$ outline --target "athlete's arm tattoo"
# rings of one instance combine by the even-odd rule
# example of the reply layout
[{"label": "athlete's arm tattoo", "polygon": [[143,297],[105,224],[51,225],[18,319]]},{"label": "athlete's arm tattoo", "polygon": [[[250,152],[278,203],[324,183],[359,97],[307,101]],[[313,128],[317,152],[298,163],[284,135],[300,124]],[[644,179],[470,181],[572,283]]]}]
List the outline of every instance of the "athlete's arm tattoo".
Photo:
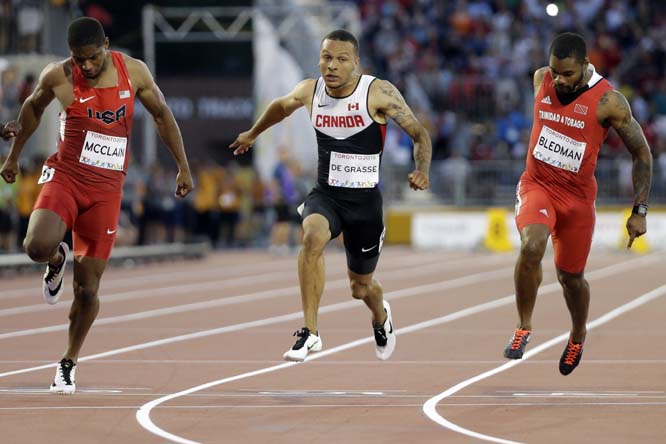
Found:
[{"label": "athlete's arm tattoo", "polygon": [[[632,115],[630,107],[625,97],[619,93],[614,91],[611,93],[606,93],[600,100],[600,105],[605,104],[610,102],[613,107],[613,113],[609,120],[611,124],[623,141],[632,156],[633,164],[632,176],[635,198],[635,203],[646,203],[648,199],[652,178],[652,157],[650,149],[641,127]],[[610,94],[614,95],[611,100]]]},{"label": "athlete's arm tattoo", "polygon": [[432,146],[429,134],[416,118],[397,88],[387,81],[384,81],[379,84],[379,92],[382,97],[380,101],[382,105],[380,111],[395,121],[412,139],[414,143],[414,157],[416,169],[428,175],[430,166],[432,154]]}]

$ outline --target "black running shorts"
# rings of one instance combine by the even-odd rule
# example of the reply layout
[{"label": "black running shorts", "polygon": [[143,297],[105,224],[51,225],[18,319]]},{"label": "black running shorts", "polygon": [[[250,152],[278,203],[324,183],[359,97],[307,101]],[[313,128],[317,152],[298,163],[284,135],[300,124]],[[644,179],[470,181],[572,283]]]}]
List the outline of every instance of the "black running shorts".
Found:
[{"label": "black running shorts", "polygon": [[353,272],[359,274],[368,274],[374,272],[379,258],[384,238],[383,207],[383,200],[379,189],[366,190],[356,193],[337,193],[325,190],[317,186],[306,197],[302,214],[303,219],[311,214],[320,214],[328,220],[332,239],[343,233],[348,268]]}]

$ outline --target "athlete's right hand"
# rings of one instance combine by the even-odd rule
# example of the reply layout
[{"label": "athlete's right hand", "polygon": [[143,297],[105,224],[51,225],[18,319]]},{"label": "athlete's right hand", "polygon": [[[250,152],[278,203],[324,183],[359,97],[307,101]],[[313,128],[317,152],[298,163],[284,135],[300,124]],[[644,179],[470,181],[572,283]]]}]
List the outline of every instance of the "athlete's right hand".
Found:
[{"label": "athlete's right hand", "polygon": [[179,170],[176,179],[176,187],[175,196],[178,197],[183,198],[189,194],[194,188],[193,180],[190,172],[188,168],[187,170]]},{"label": "athlete's right hand", "polygon": [[16,137],[19,133],[21,129],[21,125],[17,121],[13,120],[6,123],[0,130],[0,135],[4,140],[8,140],[11,138]]},{"label": "athlete's right hand", "polygon": [[17,160],[12,160],[11,158],[7,158],[0,169],[0,174],[7,183],[14,183],[19,173],[19,165]]},{"label": "athlete's right hand", "polygon": [[408,175],[408,180],[410,187],[414,190],[426,190],[429,186],[429,178],[427,174],[419,170],[415,170]]},{"label": "athlete's right hand", "polygon": [[230,148],[234,148],[234,155],[238,155],[243,154],[249,150],[255,141],[255,136],[254,138],[249,130],[238,135],[235,141],[229,145]]},{"label": "athlete's right hand", "polygon": [[647,230],[646,225],[646,217],[632,213],[627,220],[626,227],[629,237],[627,245],[627,249],[630,249],[635,239],[645,234]]}]

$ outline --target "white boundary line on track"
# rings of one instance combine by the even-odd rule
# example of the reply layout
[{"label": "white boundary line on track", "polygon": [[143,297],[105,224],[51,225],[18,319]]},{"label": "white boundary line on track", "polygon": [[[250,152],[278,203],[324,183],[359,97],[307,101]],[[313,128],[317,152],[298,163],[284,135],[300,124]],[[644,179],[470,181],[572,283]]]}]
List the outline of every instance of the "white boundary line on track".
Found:
[{"label": "white boundary line on track", "polygon": [[[100,289],[101,301],[107,303],[158,295],[176,293],[184,293],[192,291],[217,290],[250,283],[271,282],[287,275],[291,281],[294,270],[292,261],[284,261],[260,262],[251,274],[239,275],[239,271],[248,271],[248,265],[230,267],[230,268],[181,271],[180,272],[151,274],[141,277],[119,278],[104,280]],[[43,303],[0,309],[0,316],[4,316],[31,312],[53,310],[60,308],[69,309],[66,304],[51,306]],[[110,288],[130,288],[137,283],[142,285],[151,284],[150,289],[138,290],[131,290],[109,293]],[[25,295],[41,295],[40,290],[36,285],[29,288],[16,289]],[[389,267],[405,268],[405,264],[393,258],[388,258]],[[408,261],[414,266],[428,264],[428,260],[424,259],[420,262]],[[183,276],[197,283],[180,284]],[[343,272],[333,272],[329,277],[347,275]],[[168,285],[167,282],[178,282],[178,285]],[[454,258],[445,262],[456,263]],[[35,278],[35,284],[39,284],[39,278]],[[202,277],[215,278],[206,280]],[[71,302],[70,298],[63,302]]]},{"label": "white boundary line on track", "polygon": [[[104,279],[100,287],[101,291],[107,291],[116,288],[131,287],[134,283],[161,282],[164,280],[170,280],[177,281],[185,277],[189,278],[213,276],[217,278],[234,276],[235,278],[242,272],[248,270],[249,264],[244,264],[224,267],[222,264],[213,269],[187,270],[175,270],[140,276],[124,277],[119,273],[113,273],[122,269],[109,271],[109,276]],[[39,286],[41,275],[35,273],[34,280],[34,284],[28,288],[20,287],[4,291],[0,297],[0,301],[41,294]],[[283,263],[279,261],[271,260],[256,263],[256,270],[259,271],[275,271],[276,263]],[[118,274],[118,276],[113,276],[113,274]],[[284,262],[285,267],[288,264]]]},{"label": "white boundary line on track", "polygon": [[[423,406],[423,412],[432,420],[442,426],[458,433],[482,440],[502,444],[522,444],[518,442],[482,434],[459,426],[447,420],[442,416],[438,414],[436,408],[439,401],[475,383],[507,370],[536,355],[568,339],[569,331],[553,338],[525,353],[522,360],[513,360],[493,369],[461,382],[427,401]],[[606,323],[634,309],[666,294],[666,284],[657,288],[638,297],[610,311],[587,324],[588,331]]]},{"label": "white boundary line on track", "polygon": [[[166,338],[125,347],[83,357],[78,360],[83,362],[173,343],[231,332],[249,328],[275,324],[300,318],[303,313],[295,312],[290,314],[253,321]],[[395,299],[412,296],[424,292],[451,289],[479,282],[484,282],[493,277],[501,274],[505,270],[495,270],[491,272],[483,272],[433,284],[388,292],[384,293],[386,298]],[[587,276],[589,280],[610,276],[622,271],[649,264],[661,259],[657,253],[604,267],[590,272]],[[334,312],[359,305],[358,301],[353,300],[345,302],[329,305],[320,308],[320,313]],[[55,367],[55,362],[38,366],[0,373],[0,378],[8,376],[42,370]],[[540,295],[560,288],[558,283],[551,283],[540,287]],[[497,300],[503,305],[513,300],[514,294]],[[242,295],[247,301],[253,294]]]},{"label": "white boundary line on track", "polygon": [[[302,312],[299,311],[284,315],[236,324],[142,343],[82,357],[77,361],[82,362],[149,348],[242,330],[249,328],[260,327],[302,318]],[[485,282],[496,277],[500,277],[508,270],[513,270],[513,267],[486,272],[488,271],[436,283],[383,293],[386,298],[392,300],[416,295],[428,292],[452,289],[480,282]],[[588,280],[610,276],[623,271],[661,260],[659,255],[653,254],[604,267],[591,272],[587,276]],[[339,311],[360,305],[360,301],[353,300],[349,301],[320,307],[319,314]],[[0,378],[9,376],[56,367],[56,362],[37,366],[0,373]],[[512,294],[499,299],[481,304],[484,310],[495,308],[495,303],[499,303],[498,307],[514,301],[515,295]],[[541,286],[539,295],[561,288],[556,282]],[[476,313],[472,307],[459,311],[465,316]],[[247,301],[258,294],[249,294],[241,296]],[[262,294],[267,292],[258,292]]]},{"label": "white boundary line on track", "polygon": [[[112,275],[118,270],[112,270],[103,280],[100,288],[100,292],[106,292],[112,289],[130,287],[136,283],[161,283],[165,280],[178,282],[184,277],[191,279],[195,277],[199,278],[212,276],[217,279],[235,277],[248,277],[262,275],[267,272],[276,272],[276,265],[280,265],[286,268],[282,273],[293,273],[296,256],[290,256],[260,262],[234,265],[211,264],[209,268],[183,271],[178,270],[128,277],[116,276]],[[403,254],[392,248],[381,260],[383,265],[395,263],[399,266],[410,266],[429,262],[432,258],[421,253]],[[28,288],[20,287],[3,291],[0,297],[0,301],[34,295],[41,297],[41,291],[39,284],[41,276],[35,274],[34,279],[35,284]],[[345,264],[344,252],[327,254],[327,261],[336,266]],[[455,263],[466,260],[473,260],[475,256],[466,255],[462,256],[451,254],[444,263]],[[238,276],[242,272],[247,272],[249,269],[253,273],[242,276]],[[402,256],[396,257],[390,253],[394,251]]]},{"label": "white boundary line on track", "polygon": [[[297,286],[266,290],[210,300],[122,315],[97,319],[94,324],[96,326],[112,324],[200,310],[281,297],[297,294],[298,290]],[[415,294],[444,290],[504,277],[506,273],[512,271],[513,267],[504,268],[487,271],[439,282],[385,293],[387,297],[396,298],[411,296]],[[68,323],[31,329],[19,330],[0,334],[0,340],[66,330],[70,327]],[[330,310],[335,311],[352,307],[361,304],[357,299],[327,306]],[[279,321],[274,322],[252,321],[237,325],[248,325],[252,326],[267,325],[292,319],[295,314],[281,316]],[[343,288],[349,285],[348,278],[333,280],[327,285],[327,289]],[[422,266],[420,270],[410,270],[396,271],[392,277],[398,276],[404,272],[414,276],[420,273],[425,273]]]},{"label": "white boundary line on track", "polygon": [[[94,326],[106,325],[180,313],[262,300],[286,296],[299,292],[299,286],[292,286],[232,296],[169,307],[128,314],[96,319]],[[507,268],[485,271],[433,284],[426,285],[412,288],[421,289],[425,292],[443,290],[456,287],[448,287],[446,284],[459,280],[471,279],[472,283],[478,283],[477,276],[486,276],[488,280],[497,277],[507,270],[513,270],[513,266]],[[65,331],[69,328],[69,324],[60,324],[51,326],[0,333],[0,340],[33,335]],[[616,268],[621,264],[641,263],[645,261],[650,262],[655,261],[658,255],[653,254],[602,268],[588,274],[590,280],[595,273],[602,273],[596,277],[605,277],[624,267]],[[405,274],[411,277],[421,274],[430,274],[432,268],[440,268],[442,264],[419,265],[411,269],[402,268],[390,273],[391,278]],[[343,288],[348,285],[348,277],[332,280],[327,285],[327,290]],[[478,263],[493,263],[502,261],[504,256],[491,256],[485,259],[473,258]],[[164,292],[164,289],[135,291],[131,293],[142,294],[156,292]],[[446,270],[456,270],[464,261],[458,261]],[[178,292],[192,286],[186,285],[178,288]],[[403,291],[399,290],[385,294],[388,296]],[[41,303],[39,307],[54,308]],[[432,286],[432,290],[425,289],[428,285]],[[545,291],[545,285],[540,291]],[[558,283],[553,283],[557,287]]]},{"label": "white boundary line on track", "polygon": [[[297,311],[289,314],[231,325],[152,341],[112,350],[79,358],[79,362],[91,360],[164,345],[174,343],[257,327],[261,327],[302,318],[302,311]],[[383,295],[393,300],[439,290],[452,289],[480,282],[485,282],[496,277],[501,277],[508,269],[501,269],[490,272],[484,272],[438,283],[387,292]],[[350,308],[359,306],[363,303],[357,299],[329,305],[319,308],[319,314],[341,311]],[[56,367],[56,362],[38,366],[0,373],[0,378],[13,375],[31,372]],[[502,299],[502,305],[513,300],[513,294]],[[466,309],[461,311],[467,313],[471,309]]]},{"label": "white boundary line on track", "polygon": [[[257,276],[246,276],[239,278],[163,287],[159,287],[108,294],[99,298],[105,304],[112,302],[173,294],[187,294],[194,291],[218,291],[249,283],[267,283],[285,276],[284,271],[274,273],[264,273]],[[178,312],[195,310],[265,299],[296,294],[299,290],[298,285],[280,288],[186,304],[125,315],[96,319],[95,325],[133,320],[141,318],[173,314]],[[409,267],[399,264],[397,268],[389,268],[383,277],[378,273],[380,277],[390,280],[402,276],[415,276],[432,274],[433,270],[438,271],[445,267],[447,271],[456,271],[466,266],[468,262],[487,265],[495,265],[506,261],[506,257],[498,256],[489,256],[484,258],[470,258],[466,260],[460,260],[450,263],[422,263]],[[26,306],[0,309],[0,317],[5,316],[35,312],[52,311],[59,308],[69,310],[68,300],[54,307],[43,303]],[[66,330],[70,327],[67,323],[53,326],[10,332],[0,334],[0,340],[12,337]],[[339,289],[349,286],[346,272],[339,272],[331,275],[326,289]],[[333,278],[333,276],[345,276],[338,278]]]},{"label": "white boundary line on track", "polygon": [[[422,403],[410,404],[371,404],[367,403],[361,404],[315,404],[293,405],[210,405],[191,405],[161,406],[159,410],[218,409],[283,409],[287,408],[296,409],[325,408],[411,408],[422,407]],[[588,402],[576,403],[572,402],[566,403],[495,403],[444,403],[448,407],[510,407],[514,406],[563,407],[571,408],[573,406],[604,406],[608,407],[619,406],[636,406],[655,407],[666,406],[666,401],[662,402]],[[0,411],[58,410],[62,411],[70,409],[75,410],[89,409],[94,410],[121,409],[136,410],[136,405],[129,406],[41,406],[19,407],[0,407]]]},{"label": "white boundary line on track", "polygon": [[[322,362],[318,362],[312,365],[341,366],[378,365],[386,366],[393,365],[399,366],[418,365],[433,365],[450,366],[490,364],[505,364],[505,359],[496,359],[494,360],[465,360],[417,361],[409,360],[393,361],[361,360],[341,360]],[[97,365],[118,364],[125,365],[130,364],[181,365],[207,365],[211,364],[218,365],[259,364],[274,364],[277,359],[252,360],[189,360],[167,359],[103,359],[92,363]],[[629,365],[661,365],[666,364],[666,360],[662,359],[648,360],[629,360],[617,359],[611,360],[603,359],[585,359],[586,366],[593,365],[612,365],[616,364]],[[0,360],[0,365],[15,364],[43,364],[45,360]],[[523,364],[528,365],[550,365],[559,361],[556,359],[545,359],[541,360],[533,359]]]},{"label": "white boundary line on track", "polygon": [[[136,414],[136,418],[140,425],[150,432],[165,439],[181,444],[201,444],[166,431],[154,424],[150,417],[151,410],[165,402],[219,385],[269,373],[291,367],[300,363],[288,362],[210,382],[164,396],[149,402],[140,407]],[[505,297],[463,309],[444,316],[397,329],[395,334],[404,334],[446,323],[465,317],[512,303],[516,299],[514,294]],[[637,263],[656,261],[656,256],[646,256],[641,258],[626,261],[599,269],[587,274],[587,280],[614,275],[620,271],[633,268]],[[308,356],[305,361],[311,361],[365,344],[373,342],[374,337],[366,337]],[[559,283],[555,282],[541,287],[539,293],[540,295],[561,288]],[[511,366],[516,365],[518,361],[513,361]],[[561,336],[568,337],[567,333]]]}]

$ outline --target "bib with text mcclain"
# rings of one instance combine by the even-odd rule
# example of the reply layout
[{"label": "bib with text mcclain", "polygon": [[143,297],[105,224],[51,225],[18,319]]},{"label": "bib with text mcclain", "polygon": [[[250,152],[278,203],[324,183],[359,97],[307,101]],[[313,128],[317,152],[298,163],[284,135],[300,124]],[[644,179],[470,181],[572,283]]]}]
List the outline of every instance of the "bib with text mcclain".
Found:
[{"label": "bib with text mcclain", "polygon": [[122,171],[124,167],[127,144],[127,138],[112,136],[91,131],[87,131],[86,136],[79,160],[83,164],[111,170]]}]

